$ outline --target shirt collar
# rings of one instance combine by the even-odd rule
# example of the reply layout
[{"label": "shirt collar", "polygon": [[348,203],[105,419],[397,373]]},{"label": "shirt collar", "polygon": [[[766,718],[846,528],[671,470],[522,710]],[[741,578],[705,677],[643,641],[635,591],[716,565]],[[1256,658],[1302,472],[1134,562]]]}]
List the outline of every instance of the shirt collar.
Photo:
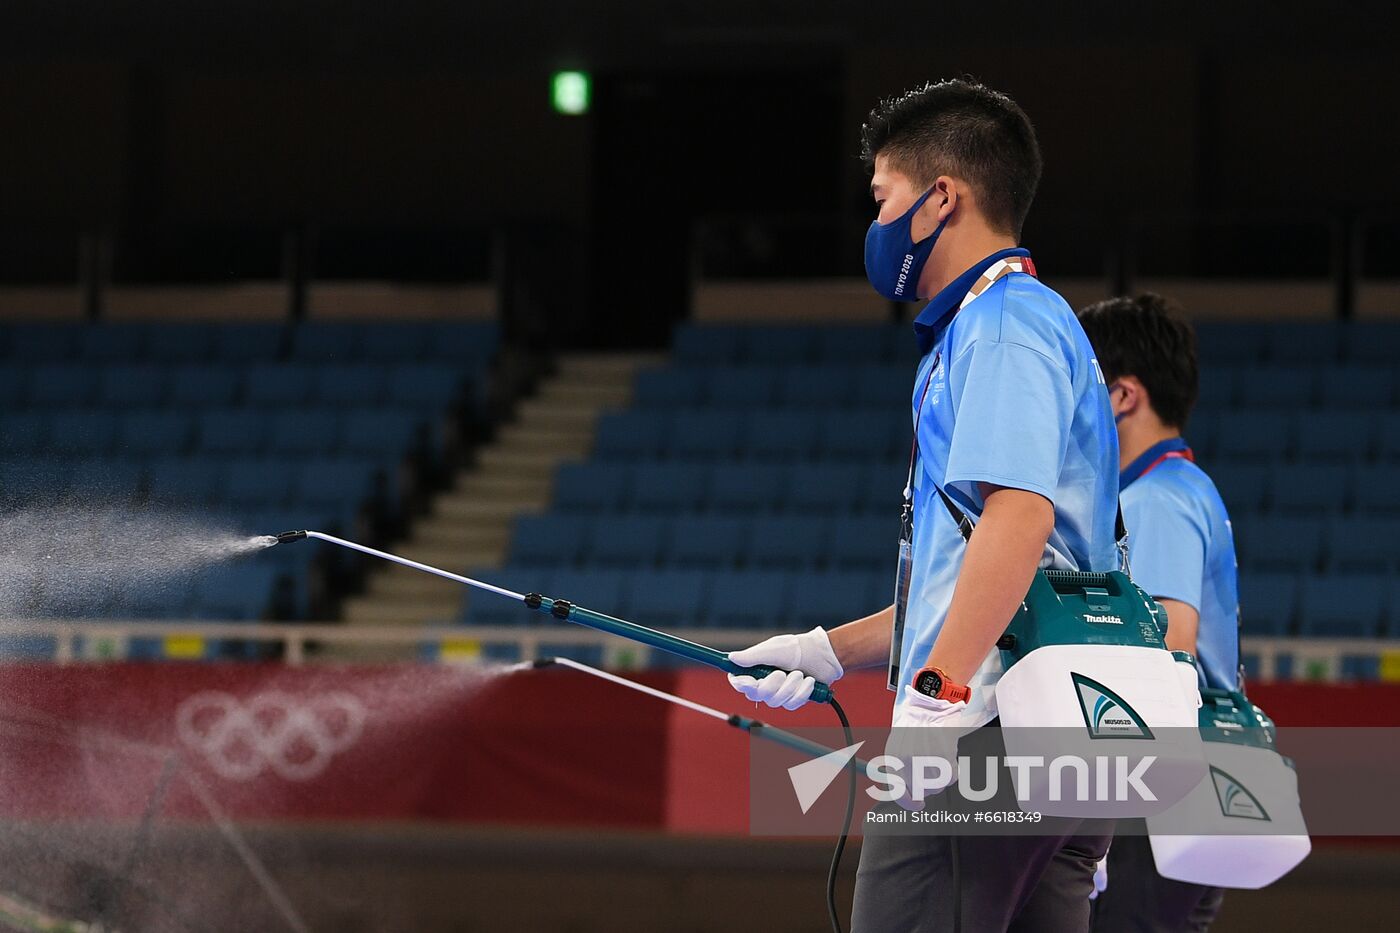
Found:
[{"label": "shirt collar", "polygon": [[997,261],[1011,257],[1030,255],[1029,250],[1021,247],[1014,247],[995,252],[968,269],[941,290],[918,315],[914,322],[914,331],[922,354],[927,354],[941,331],[956,313],[962,300],[981,275]]},{"label": "shirt collar", "polygon": [[1160,461],[1173,453],[1183,454],[1188,459],[1193,459],[1189,445],[1182,437],[1174,437],[1159,442],[1148,448],[1125,469],[1120,472],[1119,488],[1121,492],[1146,473]]}]

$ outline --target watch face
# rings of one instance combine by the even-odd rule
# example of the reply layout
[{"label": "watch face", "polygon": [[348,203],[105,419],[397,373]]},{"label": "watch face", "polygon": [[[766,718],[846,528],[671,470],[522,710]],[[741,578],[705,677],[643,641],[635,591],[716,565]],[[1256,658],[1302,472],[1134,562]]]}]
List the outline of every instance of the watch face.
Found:
[{"label": "watch face", "polygon": [[932,671],[923,671],[918,677],[915,687],[916,691],[936,699],[942,688],[942,681],[938,674]]}]

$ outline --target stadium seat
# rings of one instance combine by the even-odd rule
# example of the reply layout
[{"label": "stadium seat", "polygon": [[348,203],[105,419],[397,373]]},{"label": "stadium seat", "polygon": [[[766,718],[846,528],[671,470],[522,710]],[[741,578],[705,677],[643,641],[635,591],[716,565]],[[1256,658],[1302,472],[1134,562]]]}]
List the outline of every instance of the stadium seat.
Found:
[{"label": "stadium seat", "polygon": [[1242,633],[1246,635],[1278,637],[1290,634],[1296,617],[1298,594],[1297,575],[1289,573],[1247,573],[1240,576],[1239,593]]},{"label": "stadium seat", "polygon": [[817,329],[815,350],[817,362],[848,367],[855,365],[884,363],[890,359],[892,352],[892,341],[897,336],[904,337],[903,333],[896,334],[896,328],[882,325],[830,325]]},{"label": "stadium seat", "polygon": [[51,415],[48,434],[48,445],[51,450],[67,456],[85,456],[102,455],[111,450],[116,440],[119,425],[117,419],[99,410],[87,409],[55,412]]},{"label": "stadium seat", "polygon": [[[360,458],[328,457],[318,457],[302,461],[296,469],[296,482],[294,488],[294,501],[304,506],[341,507],[367,500],[371,496],[380,477],[378,467],[374,462]],[[283,461],[274,461],[280,465]]]},{"label": "stadium seat", "polygon": [[7,457],[15,457],[36,453],[42,449],[48,437],[49,419],[41,412],[8,410],[10,411],[0,411],[0,451]]},{"label": "stadium seat", "polygon": [[1271,323],[1264,331],[1266,357],[1277,364],[1323,367],[1333,364],[1339,356],[1342,325],[1335,321],[1284,321]]},{"label": "stadium seat", "polygon": [[323,404],[343,406],[363,406],[377,403],[385,399],[386,373],[382,366],[372,364],[352,365],[322,365],[317,369],[313,378],[313,398]]},{"label": "stadium seat", "polygon": [[706,618],[709,625],[722,628],[755,628],[772,630],[786,628],[789,614],[788,604],[791,580],[789,574],[775,571],[748,571],[717,575],[713,586]]},{"label": "stadium seat", "polygon": [[145,324],[127,323],[97,323],[82,328],[78,338],[78,356],[85,361],[92,363],[115,362],[130,362],[140,359],[144,353],[148,328]]},{"label": "stadium seat", "polygon": [[652,458],[658,455],[669,435],[670,415],[659,412],[624,411],[607,413],[599,419],[595,439],[595,455],[602,459],[615,460],[631,460]]},{"label": "stadium seat", "polygon": [[740,553],[746,530],[747,519],[736,516],[700,515],[677,518],[666,526],[663,547],[668,565],[678,569],[705,569],[726,570],[734,566]]},{"label": "stadium seat", "polygon": [[1388,463],[1360,467],[1353,472],[1352,487],[1356,511],[1363,515],[1400,515],[1400,463]]},{"label": "stadium seat", "polygon": [[[467,624],[501,626],[524,625],[541,621],[536,612],[514,600],[472,587],[464,587],[461,617]],[[544,595],[556,595],[551,573],[543,567],[508,565],[502,568],[471,568],[465,573],[470,578],[489,581],[498,586],[520,593],[538,593]],[[559,598],[568,598],[558,591]]]},{"label": "stadium seat", "polygon": [[154,407],[162,404],[166,400],[169,378],[169,369],[151,364],[136,365],[113,365],[102,368],[99,372],[96,402],[109,408]]},{"label": "stadium seat", "polygon": [[30,372],[29,368],[22,363],[7,360],[0,367],[0,397],[7,401],[7,407],[12,408],[22,404],[28,395]]},{"label": "stadium seat", "polygon": [[794,367],[781,371],[778,378],[778,401],[781,405],[797,408],[815,408],[826,412],[833,408],[850,406],[854,385],[854,371],[848,366],[828,365],[826,366]]},{"label": "stadium seat", "polygon": [[[582,570],[565,568],[550,574],[550,589],[541,593],[553,598],[566,600],[575,605],[620,618],[631,609],[626,603],[626,582],[636,574],[625,571],[591,568]],[[549,624],[552,620],[539,616],[539,621]],[[519,592],[530,592],[529,585]]]},{"label": "stadium seat", "polygon": [[496,354],[500,337],[498,325],[493,321],[444,321],[431,326],[425,351],[429,359],[461,369],[465,367],[478,368],[490,361]]},{"label": "stadium seat", "polygon": [[340,421],[334,411],[314,407],[310,408],[282,410],[272,416],[267,446],[268,453],[274,456],[289,455],[327,455],[335,452],[339,444],[340,434]]},{"label": "stadium seat", "polygon": [[704,400],[705,384],[704,371],[697,368],[661,368],[638,371],[634,391],[635,403],[640,409],[669,409],[700,406]]},{"label": "stadium seat", "polygon": [[135,498],[141,487],[143,469],[140,463],[133,460],[108,458],[78,461],[72,464],[72,469],[69,479],[71,492],[85,502],[124,502]]},{"label": "stadium seat", "polygon": [[[854,373],[854,404],[891,411],[903,411],[911,402],[915,375],[912,368],[892,366],[862,367]],[[908,423],[912,425],[912,412]]]},{"label": "stadium seat", "polygon": [[37,324],[18,324],[9,326],[8,355],[11,360],[39,365],[70,360],[76,355],[79,330],[69,325]]},{"label": "stadium seat", "polygon": [[189,446],[194,426],[193,418],[187,413],[162,409],[136,409],[112,416],[120,419],[115,449],[128,456],[170,456],[184,453]]},{"label": "stadium seat", "polygon": [[777,465],[719,462],[711,466],[708,473],[707,501],[713,512],[747,514],[773,510],[781,500],[787,477],[786,469]]},{"label": "stadium seat", "polygon": [[1270,476],[1270,507],[1274,512],[1308,513],[1314,514],[1340,511],[1350,506],[1352,473],[1346,466],[1338,464],[1294,464],[1287,463],[1273,465]]},{"label": "stadium seat", "polygon": [[1334,576],[1311,576],[1303,579],[1300,603],[1300,634],[1305,636],[1337,638],[1374,638],[1380,633],[1384,601],[1390,589],[1390,578],[1383,575],[1338,575]]},{"label": "stadium seat", "polygon": [[703,465],[690,463],[642,463],[633,468],[630,501],[633,508],[646,512],[685,512],[697,510],[704,501],[706,471]]},{"label": "stadium seat", "polygon": [[362,325],[342,322],[321,322],[312,321],[300,323],[291,333],[291,358],[299,362],[346,364],[356,361],[360,356]]},{"label": "stadium seat", "polygon": [[752,365],[766,367],[777,365],[805,364],[811,361],[814,354],[815,344],[814,334],[812,328],[777,325],[749,325],[740,330],[741,359]]},{"label": "stadium seat", "polygon": [[214,359],[221,363],[245,365],[272,361],[280,355],[286,331],[283,325],[267,323],[225,323],[215,327],[212,350]]},{"label": "stadium seat", "polygon": [[1364,409],[1370,411],[1391,406],[1395,399],[1395,377],[1391,369],[1374,366],[1359,366],[1345,365],[1324,369],[1320,375],[1320,405],[1329,409]]},{"label": "stadium seat", "polygon": [[1222,367],[1214,367],[1201,370],[1199,374],[1199,393],[1197,403],[1198,408],[1211,410],[1227,408],[1235,403],[1236,374],[1233,370]]},{"label": "stadium seat", "polygon": [[214,327],[206,324],[167,324],[150,328],[146,341],[146,353],[151,360],[165,364],[205,362],[211,355],[214,339]]},{"label": "stadium seat", "polygon": [[741,449],[751,459],[788,462],[809,458],[816,448],[819,425],[822,415],[822,411],[801,409],[781,410],[768,410],[753,411],[746,420],[741,436]]},{"label": "stadium seat", "polygon": [[736,328],[729,327],[683,324],[677,327],[673,342],[675,358],[683,364],[732,365],[740,360],[739,334]]},{"label": "stadium seat", "polygon": [[671,418],[671,435],[667,446],[672,456],[689,459],[715,460],[730,458],[737,452],[742,421],[740,411],[682,410]]},{"label": "stadium seat", "polygon": [[1268,468],[1260,464],[1242,464],[1225,462],[1204,466],[1224,501],[1230,515],[1236,518],[1261,510],[1268,492]]},{"label": "stadium seat", "polygon": [[340,449],[347,454],[393,458],[407,454],[413,447],[422,425],[415,414],[398,410],[386,410],[374,407],[347,411],[341,420]]},{"label": "stadium seat", "polygon": [[1289,515],[1263,515],[1235,522],[1239,563],[1251,573],[1275,571],[1312,572],[1317,570],[1322,561],[1323,524],[1319,519]]},{"label": "stadium seat", "polygon": [[230,405],[237,402],[243,380],[243,372],[233,367],[201,365],[179,367],[172,375],[169,393],[171,404],[184,407],[220,406]]},{"label": "stadium seat", "polygon": [[97,381],[95,372],[90,366],[75,364],[48,364],[38,366],[31,371],[28,382],[28,401],[32,406],[55,407],[75,407],[87,404],[94,397]]},{"label": "stadium seat", "polygon": [[808,570],[823,560],[828,550],[831,525],[830,519],[788,515],[778,516],[763,515],[756,518],[752,524],[743,549],[744,559],[749,566],[766,569]]},{"label": "stadium seat", "polygon": [[604,516],[593,521],[585,541],[583,556],[584,563],[590,566],[648,568],[658,565],[666,519],[660,517],[628,515],[622,516]]},{"label": "stadium seat", "polygon": [[1361,514],[1348,516],[1335,516],[1328,523],[1326,531],[1327,571],[1334,574],[1361,573],[1382,573],[1400,568],[1400,516],[1377,517]]},{"label": "stadium seat", "polygon": [[866,462],[875,459],[887,459],[897,452],[912,422],[902,412],[873,408],[859,408],[824,413],[820,420],[817,447],[819,456],[826,460],[854,460]]},{"label": "stadium seat", "polygon": [[873,461],[866,475],[856,503],[857,508],[873,515],[898,515],[903,502],[903,492],[908,476],[908,458],[907,453],[902,458]]},{"label": "stadium seat", "polygon": [[563,567],[576,564],[583,547],[589,520],[581,516],[557,515],[521,515],[515,519],[509,550],[511,565],[536,567],[540,566]]},{"label": "stadium seat", "polygon": [[245,560],[229,564],[207,572],[196,582],[192,604],[192,614],[197,618],[231,620],[257,620],[267,617],[271,602],[277,571],[274,567]]},{"label": "stadium seat", "polygon": [[1203,322],[1196,325],[1199,356],[1204,369],[1214,365],[1236,365],[1257,363],[1263,358],[1265,343],[1264,332],[1265,328],[1253,323],[1221,322]]},{"label": "stadium seat", "polygon": [[1396,360],[1400,358],[1400,323],[1392,321],[1349,322],[1343,337],[1343,353],[1350,366],[1371,365],[1389,368],[1394,366]]},{"label": "stadium seat", "polygon": [[630,485],[630,470],[622,464],[586,462],[562,464],[556,473],[552,506],[556,511],[582,513],[612,512],[620,508]]},{"label": "stadium seat", "polygon": [[244,384],[244,396],[248,404],[269,406],[300,405],[307,403],[311,396],[315,371],[307,366],[288,364],[256,364],[249,369]]},{"label": "stadium seat", "polygon": [[1374,417],[1367,411],[1306,411],[1299,414],[1296,427],[1297,453],[1300,460],[1319,462],[1352,462],[1368,458],[1372,452],[1374,437]]},{"label": "stadium seat", "polygon": [[1275,411],[1230,411],[1221,413],[1215,454],[1222,459],[1240,461],[1266,461],[1282,459],[1292,447],[1291,420],[1286,413]]},{"label": "stadium seat", "polygon": [[816,625],[829,629],[877,611],[888,604],[888,593],[881,593],[883,600],[876,596],[875,578],[870,572],[831,572],[796,575],[790,585],[788,622],[796,629],[806,630]]},{"label": "stadium seat", "polygon": [[833,526],[829,552],[831,565],[838,568],[874,570],[878,568],[889,569],[891,593],[893,589],[893,569],[896,559],[900,529],[897,512],[890,511],[883,514],[838,519]]},{"label": "stadium seat", "polygon": [[690,627],[702,624],[710,598],[711,582],[708,572],[694,570],[662,570],[635,573],[628,576],[626,602],[627,610],[632,620],[646,626],[660,628]]},{"label": "stadium seat", "polygon": [[156,502],[196,505],[210,502],[221,496],[227,472],[226,462],[222,459],[166,457],[150,462],[146,472],[146,494]]},{"label": "stadium seat", "polygon": [[0,498],[10,505],[19,504],[28,505],[38,501],[47,501],[57,497],[69,488],[72,465],[71,461],[58,461],[27,457],[23,459],[0,461]]},{"label": "stadium seat", "polygon": [[470,382],[461,366],[438,364],[396,366],[387,374],[386,399],[390,404],[419,409],[442,412],[461,398]]},{"label": "stadium seat", "polygon": [[1237,392],[1240,405],[1246,408],[1275,409],[1291,409],[1312,404],[1316,395],[1316,370],[1299,366],[1268,366],[1251,368],[1240,371],[1237,378]]},{"label": "stadium seat", "polygon": [[248,458],[240,458],[229,462],[220,500],[233,509],[254,508],[265,508],[286,503],[291,499],[296,470],[290,469],[284,461]]},{"label": "stadium seat", "polygon": [[860,465],[817,463],[799,463],[792,468],[786,486],[786,508],[799,514],[848,512],[859,496],[868,469]]},{"label": "stadium seat", "polygon": [[1376,429],[1376,455],[1378,459],[1391,462],[1400,462],[1400,411],[1393,410],[1378,415]]},{"label": "stadium seat", "polygon": [[705,402],[709,407],[739,409],[763,408],[773,404],[776,396],[776,375],[774,370],[766,367],[727,367],[710,369],[705,376]]}]

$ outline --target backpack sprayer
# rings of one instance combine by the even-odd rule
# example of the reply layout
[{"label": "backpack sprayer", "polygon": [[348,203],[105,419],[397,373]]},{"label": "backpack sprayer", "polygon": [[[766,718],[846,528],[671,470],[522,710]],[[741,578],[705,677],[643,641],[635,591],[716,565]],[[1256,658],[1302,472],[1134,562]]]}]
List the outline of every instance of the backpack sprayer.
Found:
[{"label": "backpack sprayer", "polygon": [[[562,621],[568,621],[624,638],[713,667],[731,674],[750,676],[761,680],[779,669],[766,665],[745,667],[732,662],[726,653],[676,636],[578,606],[565,599],[547,597],[536,593],[522,594],[317,531],[302,530],[286,532],[274,536],[279,544],[314,538],[522,602],[529,608],[546,613]],[[817,682],[810,698],[815,701],[835,705],[830,684]]]}]

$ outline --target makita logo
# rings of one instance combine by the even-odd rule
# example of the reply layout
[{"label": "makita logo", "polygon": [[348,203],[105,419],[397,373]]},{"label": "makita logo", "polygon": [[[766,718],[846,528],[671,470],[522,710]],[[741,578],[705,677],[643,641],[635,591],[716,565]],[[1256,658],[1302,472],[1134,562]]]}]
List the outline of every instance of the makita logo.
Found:
[{"label": "makita logo", "polygon": [[1085,620],[1091,623],[1114,624],[1123,624],[1123,620],[1119,617],[1115,615],[1105,615],[1085,614]]},{"label": "makita logo", "polygon": [[897,280],[895,291],[896,295],[902,295],[904,291],[910,269],[914,258],[913,254],[907,254],[902,264],[900,274]]}]

